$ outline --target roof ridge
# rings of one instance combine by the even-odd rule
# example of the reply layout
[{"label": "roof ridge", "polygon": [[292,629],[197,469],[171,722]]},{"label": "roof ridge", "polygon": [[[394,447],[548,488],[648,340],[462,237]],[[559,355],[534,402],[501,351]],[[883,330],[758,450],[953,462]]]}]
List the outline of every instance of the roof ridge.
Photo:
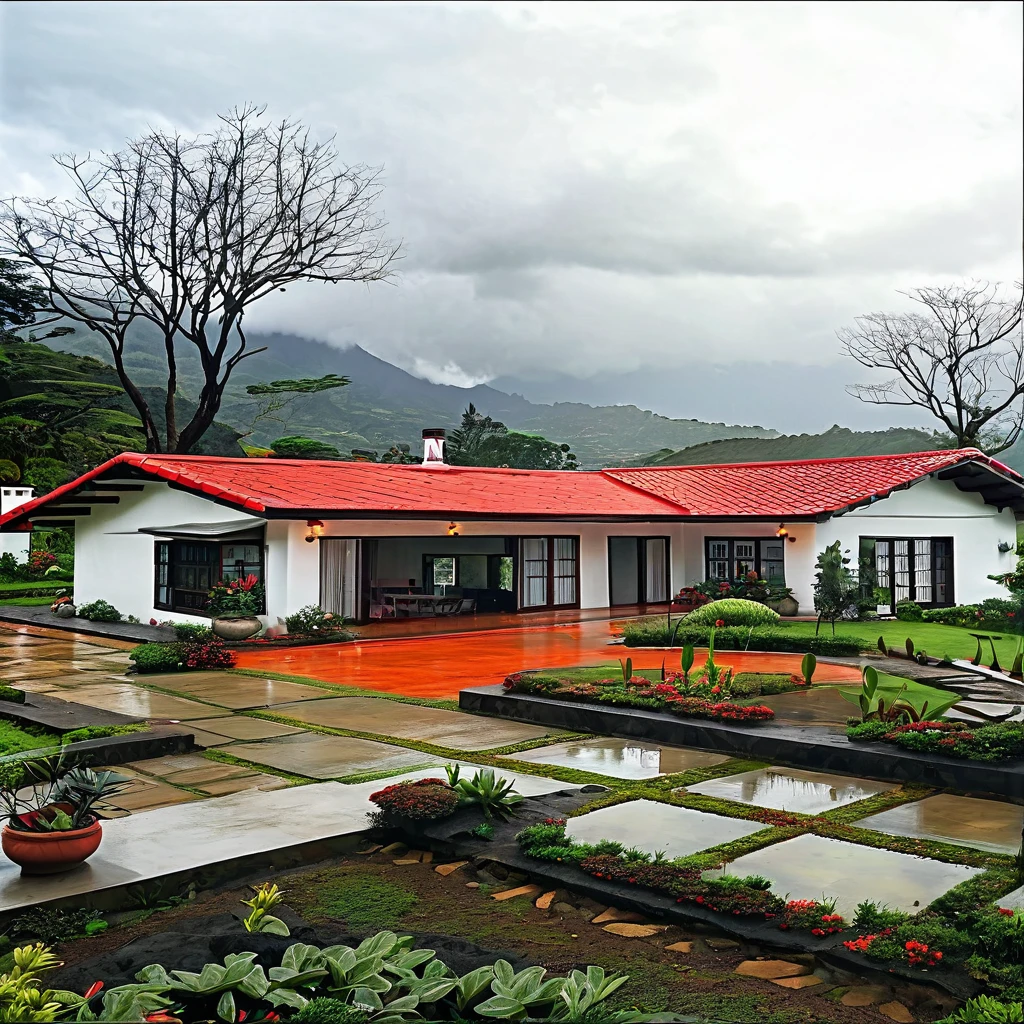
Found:
[{"label": "roof ridge", "polygon": [[812,458],[808,459],[800,459],[754,460],[745,462],[723,463],[706,463],[671,465],[658,465],[612,468],[602,470],[606,473],[629,473],[676,470],[717,469],[758,467],[788,465],[815,465],[914,458],[955,454],[964,458],[978,458],[1001,465],[998,461],[975,448],[964,448],[960,449],[938,449],[914,452]]}]

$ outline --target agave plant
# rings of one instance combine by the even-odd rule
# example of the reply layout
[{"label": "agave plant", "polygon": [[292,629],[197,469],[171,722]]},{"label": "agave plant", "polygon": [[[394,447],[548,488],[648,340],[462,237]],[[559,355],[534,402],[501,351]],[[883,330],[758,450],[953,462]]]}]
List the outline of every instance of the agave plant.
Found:
[{"label": "agave plant", "polygon": [[470,778],[461,778],[460,765],[446,766],[449,785],[459,793],[461,802],[465,804],[478,806],[487,819],[496,816],[506,821],[514,812],[513,808],[524,799],[513,790],[514,783],[502,778],[496,777],[493,769],[489,768],[480,769]]}]

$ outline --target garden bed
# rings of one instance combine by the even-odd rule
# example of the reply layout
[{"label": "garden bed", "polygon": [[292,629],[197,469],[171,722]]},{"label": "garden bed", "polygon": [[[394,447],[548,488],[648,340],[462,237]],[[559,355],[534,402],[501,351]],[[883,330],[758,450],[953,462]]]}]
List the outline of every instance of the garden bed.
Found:
[{"label": "garden bed", "polygon": [[696,747],[785,766],[918,783],[961,792],[976,792],[1024,803],[1024,760],[993,764],[961,760],[938,754],[926,756],[888,744],[875,742],[849,742],[840,730],[823,727],[790,726],[766,721],[749,726],[731,722],[690,720],[655,711],[566,702],[539,696],[509,693],[501,686],[467,688],[460,692],[460,709],[579,732]]}]

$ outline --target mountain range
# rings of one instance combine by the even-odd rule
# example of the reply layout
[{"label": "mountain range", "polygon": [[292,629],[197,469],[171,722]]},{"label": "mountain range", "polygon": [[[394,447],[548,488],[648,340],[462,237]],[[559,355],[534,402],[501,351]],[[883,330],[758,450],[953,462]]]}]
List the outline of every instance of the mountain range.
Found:
[{"label": "mountain range", "polygon": [[[284,435],[303,435],[335,445],[344,453],[353,448],[383,449],[404,442],[417,451],[423,427],[455,427],[468,404],[512,428],[572,446],[582,469],[618,465],[721,463],[895,453],[926,449],[936,444],[929,431],[901,427],[859,432],[836,425],[823,433],[783,434],[769,427],[669,417],[629,404],[592,405],[579,401],[532,401],[493,385],[514,383],[513,377],[468,387],[434,383],[412,374],[356,346],[344,349],[294,335],[249,333],[249,348],[262,350],[241,362],[233,375],[217,420],[247,436],[247,442],[263,446]],[[245,393],[247,383],[322,376],[339,373],[352,379],[347,387],[299,397],[282,409],[259,419],[260,405]],[[160,388],[164,382],[162,346],[154,331],[140,328],[126,345],[126,363],[134,379],[145,388]],[[97,336],[80,333],[50,341],[51,347],[111,362],[106,343]],[[198,392],[199,359],[185,356],[179,363],[179,390],[186,401]],[[1015,469],[1024,470],[1024,446],[1018,444],[1000,457]],[[229,430],[218,431],[217,444],[235,451]],[[678,384],[693,387],[692,378]],[[662,379],[659,387],[672,387]]]}]

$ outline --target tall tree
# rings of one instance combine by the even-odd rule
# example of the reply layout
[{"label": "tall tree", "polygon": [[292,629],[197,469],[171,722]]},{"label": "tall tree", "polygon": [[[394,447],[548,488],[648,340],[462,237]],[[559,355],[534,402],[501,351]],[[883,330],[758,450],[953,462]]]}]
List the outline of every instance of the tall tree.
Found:
[{"label": "tall tree", "polygon": [[459,427],[449,433],[445,445],[446,460],[452,464],[469,466],[481,464],[477,460],[481,445],[489,438],[506,433],[507,429],[504,423],[495,420],[491,417],[478,412],[474,404],[470,403],[462,416]]},{"label": "tall tree", "polygon": [[[263,109],[249,105],[222,116],[215,131],[194,137],[154,130],[129,142],[124,150],[91,158],[65,154],[54,159],[69,175],[73,194],[66,200],[12,199],[0,210],[0,246],[30,264],[45,290],[44,311],[81,323],[108,341],[119,380],[140,414],[149,451],[188,452],[213,423],[233,369],[256,350],[247,348],[243,316],[262,298],[295,282],[374,281],[390,276],[400,246],[383,238],[385,223],[374,210],[382,190],[379,168],[339,165],[333,141],[315,142],[301,122],[264,123]],[[154,416],[143,390],[127,371],[124,357],[127,332],[141,320],[157,326],[163,338],[167,373],[162,417]],[[203,381],[193,416],[181,426],[176,415],[177,359],[182,346],[193,346],[201,359]]]},{"label": "tall tree", "polygon": [[6,259],[0,259],[0,338],[8,338],[13,330],[31,325],[35,321],[38,310],[46,305],[46,292],[32,276],[25,264]]},{"label": "tall tree", "polygon": [[867,368],[895,374],[885,383],[850,385],[849,392],[866,403],[922,408],[934,416],[955,447],[978,447],[993,455],[1013,445],[1024,429],[1024,339],[1020,287],[1015,296],[1004,297],[995,285],[971,284],[915,289],[907,294],[922,309],[903,313],[873,313],[857,318],[854,325],[838,331],[843,352]]}]

